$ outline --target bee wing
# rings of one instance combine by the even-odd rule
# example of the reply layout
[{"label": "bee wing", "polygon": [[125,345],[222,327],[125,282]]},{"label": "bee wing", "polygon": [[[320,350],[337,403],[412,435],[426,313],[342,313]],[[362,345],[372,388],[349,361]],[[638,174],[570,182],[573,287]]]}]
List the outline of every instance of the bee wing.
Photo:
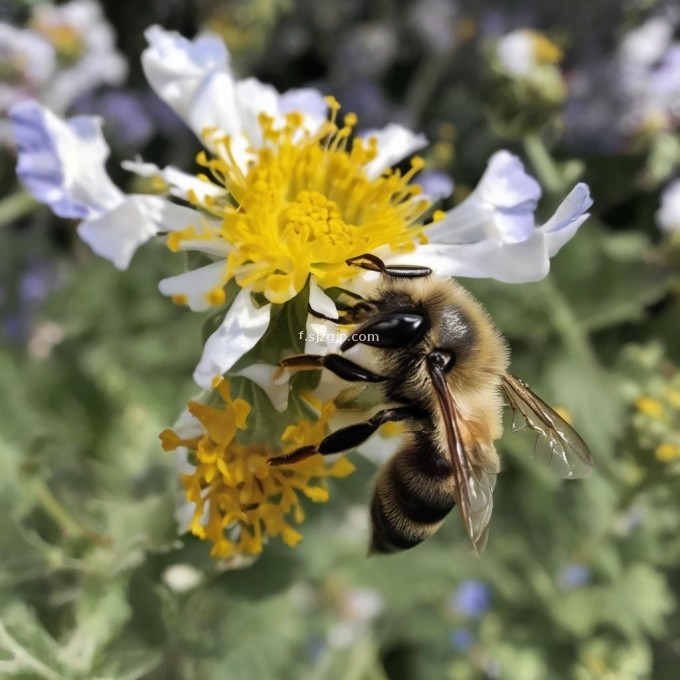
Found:
[{"label": "bee wing", "polygon": [[432,367],[430,372],[443,417],[451,465],[453,469],[454,485],[454,498],[460,512],[464,527],[475,550],[480,553],[485,547],[488,536],[488,529],[493,507],[493,490],[496,479],[496,474],[473,464],[469,452],[465,447],[460,428],[460,417],[443,372]]},{"label": "bee wing", "polygon": [[[589,449],[581,437],[566,421],[541,399],[520,379],[506,372],[502,380],[501,386],[513,414],[513,431],[518,431],[527,427],[546,439],[548,447],[535,447],[535,457],[561,476],[568,479],[582,478],[590,474],[594,465]],[[518,426],[514,421],[518,414],[524,419],[524,425]]]}]

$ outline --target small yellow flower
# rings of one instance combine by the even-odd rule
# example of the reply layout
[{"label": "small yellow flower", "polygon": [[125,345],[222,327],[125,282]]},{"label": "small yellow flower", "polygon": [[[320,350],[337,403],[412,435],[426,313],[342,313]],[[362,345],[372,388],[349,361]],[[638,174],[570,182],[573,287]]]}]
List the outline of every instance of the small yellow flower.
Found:
[{"label": "small yellow flower", "polygon": [[663,405],[659,400],[648,396],[642,396],[636,400],[635,405],[639,411],[652,418],[652,419],[659,420],[663,415],[664,410]]},{"label": "small yellow flower", "polygon": [[667,463],[680,459],[680,445],[675,443],[665,442],[656,447],[655,454],[657,459],[662,462]]},{"label": "small yellow flower", "polygon": [[293,526],[301,524],[305,517],[299,494],[315,502],[326,502],[329,496],[324,480],[328,477],[341,478],[351,473],[355,468],[344,456],[328,467],[320,454],[289,466],[268,467],[267,459],[286,453],[312,441],[319,441],[325,435],[328,421],[334,410],[332,403],[322,404],[307,394],[306,399],[320,414],[316,420],[302,421],[287,428],[281,436],[282,447],[276,450],[268,443],[243,445],[236,440],[237,431],[245,429],[250,406],[244,399],[231,399],[228,381],[222,380],[216,388],[223,403],[218,407],[190,401],[188,410],[203,425],[204,433],[195,439],[183,439],[171,429],[163,431],[160,436],[164,450],[173,450],[183,445],[195,454],[195,469],[181,478],[188,501],[196,506],[189,529],[195,535],[214,544],[210,555],[221,558],[237,555],[255,555],[261,553],[266,537],[279,537],[286,544],[293,548],[303,537]]}]

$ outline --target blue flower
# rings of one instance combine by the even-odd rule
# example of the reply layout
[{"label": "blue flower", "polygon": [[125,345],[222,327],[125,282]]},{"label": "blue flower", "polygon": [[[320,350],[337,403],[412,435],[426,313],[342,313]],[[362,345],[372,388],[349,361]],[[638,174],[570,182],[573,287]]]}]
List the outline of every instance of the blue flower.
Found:
[{"label": "blue flower", "polygon": [[465,580],[459,587],[449,600],[452,609],[457,612],[470,617],[479,617],[490,608],[491,601],[489,588],[484,582],[477,580]]},{"label": "blue flower", "polygon": [[472,647],[475,641],[473,634],[468,628],[458,628],[451,632],[450,637],[450,643],[455,649],[464,651]]},{"label": "blue flower", "polygon": [[566,590],[582,586],[588,583],[591,579],[591,572],[589,568],[583,565],[577,564],[570,564],[563,568],[558,577],[558,585],[564,590]]}]

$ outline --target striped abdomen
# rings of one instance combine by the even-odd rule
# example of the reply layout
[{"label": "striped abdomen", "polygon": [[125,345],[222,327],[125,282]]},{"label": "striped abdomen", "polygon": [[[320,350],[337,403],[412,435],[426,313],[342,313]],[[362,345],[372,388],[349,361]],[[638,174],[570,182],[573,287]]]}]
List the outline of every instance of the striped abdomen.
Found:
[{"label": "striped abdomen", "polygon": [[447,457],[436,444],[432,432],[421,431],[414,434],[383,468],[377,481],[371,508],[371,517],[373,529],[370,553],[388,553],[412,548],[436,532],[444,519],[454,506],[452,467]]}]

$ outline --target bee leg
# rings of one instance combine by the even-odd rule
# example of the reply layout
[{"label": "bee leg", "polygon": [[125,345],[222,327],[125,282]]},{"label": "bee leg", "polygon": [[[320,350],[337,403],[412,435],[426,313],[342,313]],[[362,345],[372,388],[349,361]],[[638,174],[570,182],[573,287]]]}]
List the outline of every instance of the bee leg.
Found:
[{"label": "bee leg", "polygon": [[432,274],[432,270],[430,268],[414,265],[387,265],[378,257],[370,253],[366,253],[346,260],[347,265],[354,265],[370,271],[374,271],[390,277],[401,278],[415,278],[426,277]]},{"label": "bee leg", "polygon": [[355,329],[351,335],[344,341],[340,348],[343,352],[360,343],[379,348],[391,349],[403,347],[418,342],[427,331],[429,326],[426,317],[420,314],[408,312],[397,312],[380,314],[369,319]]},{"label": "bee leg", "polygon": [[327,455],[343,452],[355,448],[364,442],[377,431],[380,426],[388,422],[396,422],[411,418],[422,418],[424,414],[412,406],[405,406],[381,410],[368,420],[342,428],[324,438],[318,446],[304,446],[288,454],[270,459],[266,462],[271,466],[275,466],[292,463],[299,461],[316,454]]},{"label": "bee leg", "polygon": [[317,355],[311,354],[303,354],[286,358],[281,361],[279,365],[283,367],[291,368],[301,370],[315,370],[325,368],[344,380],[356,382],[356,381],[369,382],[375,383],[385,381],[385,377],[376,374],[369,370],[338,354]]}]

